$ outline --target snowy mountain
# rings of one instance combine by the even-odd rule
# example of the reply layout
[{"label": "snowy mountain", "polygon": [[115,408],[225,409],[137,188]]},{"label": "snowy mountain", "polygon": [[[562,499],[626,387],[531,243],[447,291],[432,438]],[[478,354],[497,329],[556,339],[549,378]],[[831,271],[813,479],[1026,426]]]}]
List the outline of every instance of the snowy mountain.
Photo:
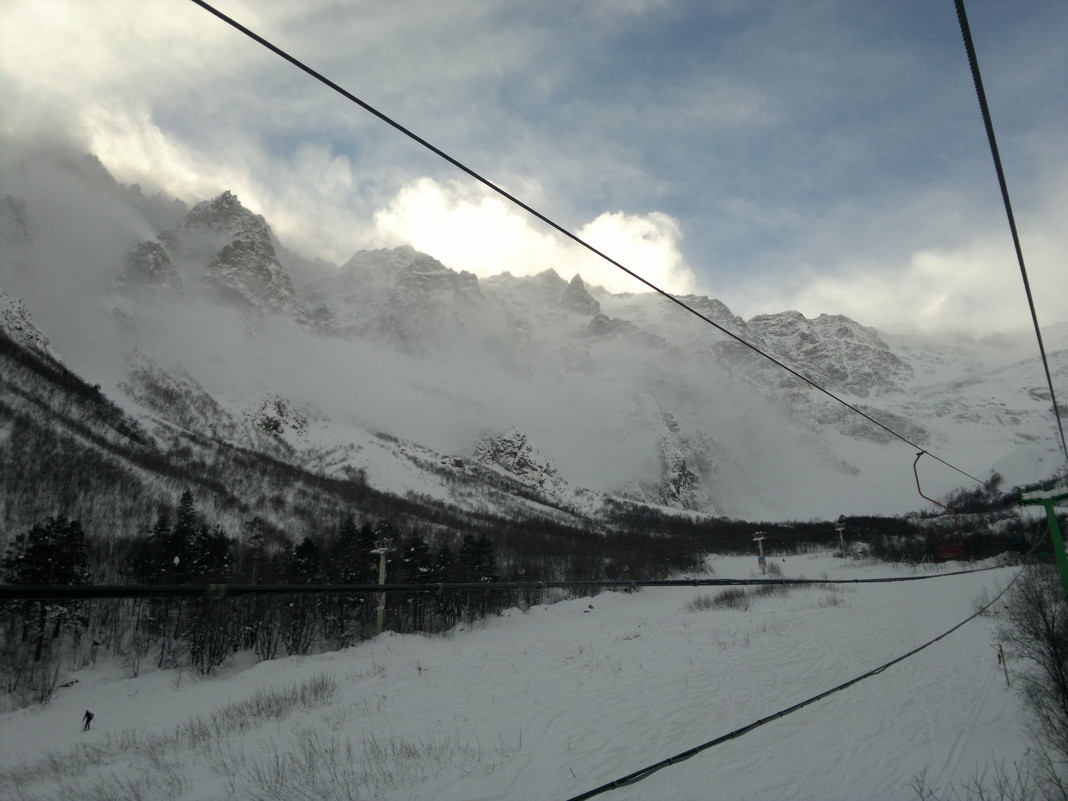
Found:
[{"label": "snowy mountain", "polygon": [[[97,162],[67,158],[24,163],[3,176],[0,326],[9,343],[63,362],[125,416],[157,460],[182,462],[194,472],[199,461],[266,458],[306,476],[344,482],[358,476],[369,491],[423,497],[463,509],[538,507],[539,513],[591,520],[613,499],[690,513],[762,519],[800,519],[849,513],[892,513],[922,507],[911,470],[916,451],[743,345],[654,294],[613,294],[547,267],[539,276],[478,278],[408,247],[358,252],[342,266],[296,259],[277,241],[267,221],[227,190],[190,208],[116,184]],[[996,469],[1012,484],[1046,478],[1060,467],[1042,370],[1028,341],[923,340],[885,334],[838,314],[808,319],[793,310],[743,321],[718,299],[691,295],[682,301],[924,448],[983,479]],[[922,462],[926,494],[943,494],[968,480],[930,459]],[[1068,331],[1047,334],[1055,379],[1068,397]],[[3,385],[5,404],[14,393],[46,392],[29,379]],[[32,509],[28,499],[8,499],[9,508]],[[19,400],[22,415],[46,414]],[[38,415],[40,437],[53,424]],[[46,498],[37,513],[58,508]]]}]

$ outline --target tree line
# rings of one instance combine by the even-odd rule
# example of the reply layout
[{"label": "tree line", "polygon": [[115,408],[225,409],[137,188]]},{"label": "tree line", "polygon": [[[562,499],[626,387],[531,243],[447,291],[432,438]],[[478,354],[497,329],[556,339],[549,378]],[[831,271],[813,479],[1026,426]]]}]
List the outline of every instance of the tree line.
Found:
[{"label": "tree line", "polygon": [[[186,489],[174,506],[162,505],[137,537],[87,531],[79,520],[53,516],[12,539],[1,564],[5,583],[62,585],[93,583],[152,585],[213,584],[376,584],[379,577],[379,548],[389,543],[385,555],[387,584],[425,584],[499,581],[582,581],[655,579],[700,572],[709,553],[753,553],[753,533],[764,531],[768,553],[794,553],[833,543],[833,526],[828,522],[776,523],[689,519],[623,501],[616,502],[602,528],[536,519],[462,513],[441,506],[436,515],[402,516],[402,524],[335,511],[319,516],[329,522],[314,534],[291,535],[265,517],[251,515],[233,535],[198,508],[193,492]],[[106,655],[121,659],[133,675],[149,664],[159,668],[188,668],[207,675],[237,652],[248,651],[263,659],[347,647],[375,634],[379,596],[371,592],[278,597],[7,602],[1,611],[0,656],[9,667],[1,689],[25,701],[44,701],[52,694],[62,665],[74,671]],[[560,590],[525,589],[506,592],[390,593],[383,613],[386,628],[402,632],[442,632],[465,620],[566,597]],[[851,541],[864,543],[872,556],[922,562],[947,533],[942,521],[842,517]],[[974,520],[968,548],[974,558],[1004,551],[1020,533],[1006,525],[993,532]]]},{"label": "tree line", "polygon": [[[594,580],[629,570],[632,561],[636,578],[668,574],[680,566],[696,567],[702,555],[633,535],[612,540],[575,529],[573,548],[562,547],[561,531],[537,537],[521,522],[495,542],[485,531],[458,533],[446,526],[396,529],[388,521],[358,521],[350,514],[316,536],[292,538],[262,517],[250,517],[235,537],[200,513],[191,491],[184,492],[174,507],[161,507],[140,537],[100,536],[86,531],[78,519],[52,517],[12,539],[2,561],[4,583],[62,585],[109,583],[144,585],[231,584],[377,584],[383,547],[388,584],[488,583],[504,578],[533,580],[565,577]],[[26,702],[49,700],[63,667],[75,671],[106,655],[120,659],[134,676],[148,663],[158,668],[188,668],[207,675],[238,651],[250,651],[261,659],[347,647],[375,633],[379,595],[372,592],[299,596],[207,599],[180,598],[5,602],[0,627],[0,656],[7,666],[0,689]],[[460,622],[563,596],[557,591],[472,592],[388,594],[385,612],[385,627],[402,632],[442,632]],[[627,555],[628,540],[645,546]]]}]

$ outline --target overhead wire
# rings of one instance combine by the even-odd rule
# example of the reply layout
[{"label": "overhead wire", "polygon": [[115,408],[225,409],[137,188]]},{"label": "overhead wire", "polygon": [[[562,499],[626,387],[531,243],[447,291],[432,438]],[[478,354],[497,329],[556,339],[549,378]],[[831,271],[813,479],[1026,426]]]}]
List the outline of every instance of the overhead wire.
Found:
[{"label": "overhead wire", "polygon": [[724,735],[633,772],[568,799],[567,801],[583,801],[610,791],[635,784],[648,778],[655,773],[689,759],[707,750],[740,737],[771,722],[791,714],[867,679],[880,674],[889,668],[917,654],[948,636],[976,618],[982,615],[1002,597],[1022,575],[1021,570],[997,596],[971,615],[951,628],[914,649],[843,683]]},{"label": "overhead wire", "polygon": [[783,578],[761,579],[756,578],[740,579],[712,578],[628,580],[473,582],[402,584],[265,584],[243,585],[219,584],[139,585],[52,585],[0,584],[0,600],[51,600],[143,598],[191,598],[216,599],[261,596],[387,593],[443,594],[453,592],[499,592],[550,589],[635,589],[643,587],[805,585],[897,583],[978,573],[1006,567],[1000,564],[986,567],[921,575],[847,579],[797,579]]},{"label": "overhead wire", "polygon": [[851,411],[912,448],[922,450],[943,465],[980,484],[982,480],[925,449],[901,433],[880,421],[767,352],[738,335],[592,245],[581,237],[555,221],[378,109],[355,95],[265,38],[219,10],[205,0],[190,0],[192,2],[387,124],[567,238],[625,273],[668,300]]},{"label": "overhead wire", "polygon": [[958,19],[995,169],[1024,287],[1049,391],[1052,407],[1059,433],[1064,456],[1068,463],[1068,445],[1054,387],[1025,263],[1019,236],[985,91],[963,0],[954,0]]}]

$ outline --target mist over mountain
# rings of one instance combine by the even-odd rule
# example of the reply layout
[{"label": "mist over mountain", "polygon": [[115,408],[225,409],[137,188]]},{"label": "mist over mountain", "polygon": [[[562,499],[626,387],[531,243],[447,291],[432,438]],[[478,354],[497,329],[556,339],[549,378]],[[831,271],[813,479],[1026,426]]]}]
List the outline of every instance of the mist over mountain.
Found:
[{"label": "mist over mountain", "polygon": [[[261,457],[334,482],[358,479],[375,492],[427,497],[467,510],[535,503],[554,514],[595,520],[612,498],[692,514],[767,520],[829,518],[852,513],[899,513],[924,506],[912,476],[914,450],[656,293],[612,294],[550,264],[537,276],[478,278],[409,247],[357,252],[341,266],[294,255],[276,238],[267,221],[226,190],[192,205],[118,184],[95,158],[54,152],[7,163],[1,179],[0,327],[8,341],[45,362],[51,359],[92,387],[145,459],[173,462]],[[1030,339],[1005,337],[924,339],[883,333],[838,314],[806,318],[794,310],[742,320],[715,297],[687,296],[685,303],[933,453],[984,479],[997,470],[1011,484],[1045,479],[1061,467],[1043,373]],[[33,419],[42,437],[77,418],[71,408],[28,401],[41,387],[30,374],[4,380],[4,426]],[[1056,386],[1068,386],[1068,332],[1062,326],[1046,333]],[[930,459],[921,462],[926,494],[940,495],[968,480]],[[33,504],[7,499],[7,522],[23,523]],[[58,511],[59,502],[42,498],[36,513]]]}]

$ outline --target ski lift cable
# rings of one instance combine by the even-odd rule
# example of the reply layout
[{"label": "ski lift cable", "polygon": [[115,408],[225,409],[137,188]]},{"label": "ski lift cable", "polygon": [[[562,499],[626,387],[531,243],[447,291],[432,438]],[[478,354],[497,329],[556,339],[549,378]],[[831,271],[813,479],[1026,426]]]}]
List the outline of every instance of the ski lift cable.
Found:
[{"label": "ski lift cable", "polygon": [[456,592],[499,592],[552,589],[596,590],[613,588],[627,590],[643,587],[809,585],[897,583],[964,575],[1004,568],[1004,563],[984,567],[921,575],[847,579],[794,579],[786,578],[756,579],[700,578],[685,579],[538,581],[390,584],[272,584],[247,585],[215,584],[125,585],[52,585],[0,584],[0,600],[57,600],[145,598],[195,598],[215,600],[261,596],[333,595],[379,593],[442,594]]},{"label": "ski lift cable", "polygon": [[1068,462],[1068,445],[1060,412],[1027,272],[1021,245],[988,104],[963,0],[955,0],[955,7],[980,108],[1016,254],[1050,395],[1051,402],[1065,458]]},{"label": "ski lift cable", "polygon": [[[365,101],[356,96],[303,62],[216,8],[204,0],[190,0],[194,3],[288,62],[430,151],[494,192],[528,213],[559,233],[635,279],[653,291],[787,372],[892,436],[916,449],[923,448],[902,434],[868,414],[775,357],[728,329],[595,247],[582,238],[455,158]],[[962,475],[980,484],[982,480],[934,454],[929,454],[932,458]]]},{"label": "ski lift cable", "polygon": [[896,664],[906,660],[938,642],[986,612],[1009,590],[1022,574],[1022,569],[996,597],[970,616],[946,631],[914,649],[882,665],[841,684],[724,735],[633,772],[613,781],[572,797],[567,801],[583,801],[610,791],[635,784],[661,770],[687,760],[702,752],[745,735],[754,730],[848,688],[858,683],[881,673]]}]

